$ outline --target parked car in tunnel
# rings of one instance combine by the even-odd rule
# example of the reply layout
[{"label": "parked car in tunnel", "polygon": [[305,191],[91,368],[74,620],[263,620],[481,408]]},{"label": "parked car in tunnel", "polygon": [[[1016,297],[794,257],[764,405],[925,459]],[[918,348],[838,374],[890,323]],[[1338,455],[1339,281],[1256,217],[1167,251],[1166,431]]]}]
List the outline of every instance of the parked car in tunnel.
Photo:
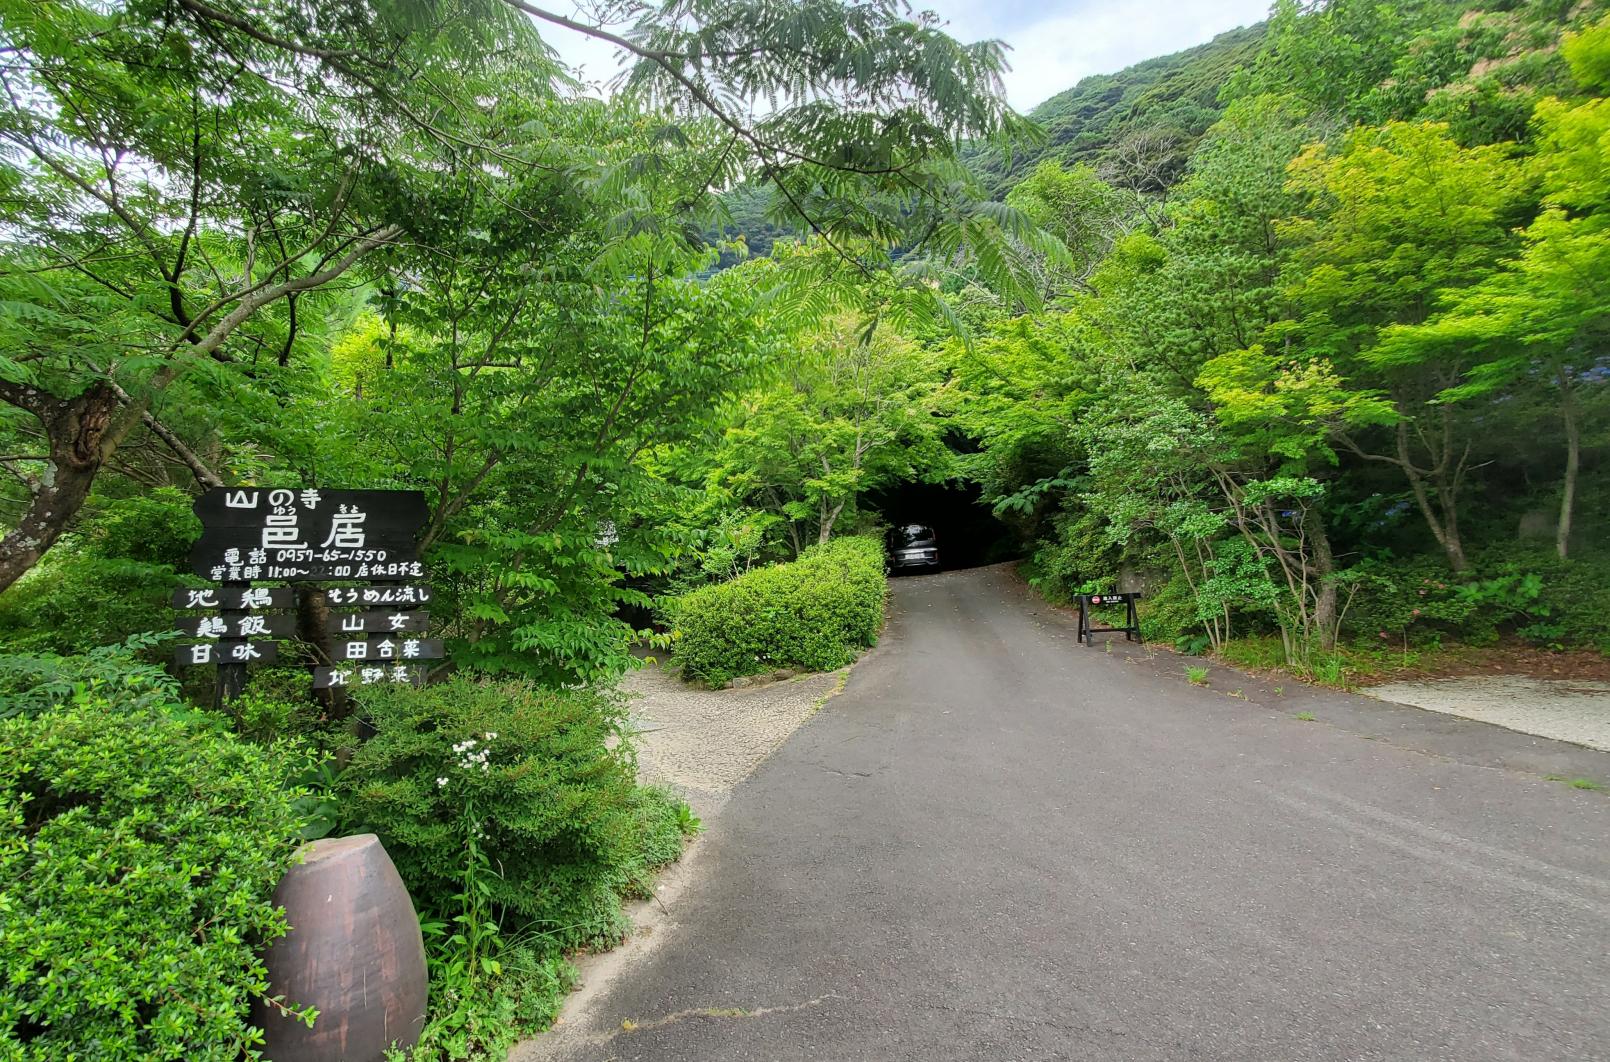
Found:
[{"label": "parked car in tunnel", "polygon": [[892,528],[888,533],[886,541],[887,565],[891,573],[920,570],[937,571],[940,566],[937,538],[932,528],[922,524],[906,524]]}]

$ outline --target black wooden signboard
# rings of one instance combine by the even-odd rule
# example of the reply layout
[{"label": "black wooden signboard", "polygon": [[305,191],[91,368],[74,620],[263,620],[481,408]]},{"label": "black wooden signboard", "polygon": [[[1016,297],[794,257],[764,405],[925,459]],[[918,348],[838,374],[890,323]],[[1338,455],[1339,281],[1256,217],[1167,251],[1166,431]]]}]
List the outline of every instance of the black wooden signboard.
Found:
[{"label": "black wooden signboard", "polygon": [[285,637],[295,633],[295,619],[289,615],[268,615],[257,613],[238,613],[227,617],[220,615],[190,616],[179,620],[175,630],[187,637],[218,639],[236,639],[254,637]]},{"label": "black wooden signboard", "polygon": [[[1133,592],[1121,593],[1084,594],[1078,596],[1079,622],[1079,640],[1086,645],[1093,645],[1093,635],[1097,633],[1124,633],[1126,641],[1142,641],[1136,607],[1136,603],[1140,595]],[[1091,614],[1092,607],[1124,605],[1125,611],[1125,621],[1123,625],[1093,626]]]},{"label": "black wooden signboard", "polygon": [[277,643],[263,639],[294,636],[298,620],[288,611],[298,604],[298,591],[289,586],[263,587],[260,582],[342,581],[383,585],[333,587],[324,591],[326,605],[343,611],[331,612],[327,635],[333,640],[334,667],[315,667],[315,688],[401,683],[422,684],[428,669],[419,662],[443,657],[441,640],[425,638],[431,589],[415,581],[425,574],[418,557],[418,539],[428,517],[422,492],[235,487],[210,489],[193,504],[204,531],[190,552],[191,569],[220,587],[175,590],[171,601],[176,610],[206,610],[178,618],[177,632],[200,641],[175,648],[175,664],[218,666],[217,700],[230,700],[243,687],[247,663],[276,661]]},{"label": "black wooden signboard", "polygon": [[213,488],[195,501],[194,510],[205,528],[189,555],[193,572],[215,582],[331,580],[385,581],[421,578],[417,539],[429,516],[422,491],[337,490],[275,488]]},{"label": "black wooden signboard", "polygon": [[180,589],[173,592],[172,607],[176,609],[253,609],[260,608],[289,609],[295,606],[295,590],[289,587],[267,588],[260,587],[238,588],[223,588],[209,587],[202,589]]},{"label": "black wooden signboard", "polygon": [[423,606],[431,600],[432,592],[428,586],[410,585],[383,585],[354,588],[350,587],[331,588],[326,593],[328,604],[332,606],[367,606],[400,607]]},{"label": "black wooden signboard", "polygon": [[335,656],[341,661],[401,661],[405,662],[440,658],[444,655],[442,643],[439,639],[427,639],[393,636],[380,636],[371,639],[338,641],[335,645]]}]

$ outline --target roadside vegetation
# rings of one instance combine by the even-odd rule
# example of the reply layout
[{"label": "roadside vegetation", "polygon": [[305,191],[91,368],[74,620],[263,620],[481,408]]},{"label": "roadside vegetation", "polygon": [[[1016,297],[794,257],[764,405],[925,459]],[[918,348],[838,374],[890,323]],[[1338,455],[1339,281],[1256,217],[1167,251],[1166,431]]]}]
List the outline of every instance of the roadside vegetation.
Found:
[{"label": "roadside vegetation", "polygon": [[883,545],[875,536],[842,537],[804,551],[796,561],[772,565],[666,600],[664,607],[672,641],[672,659],[684,675],[718,686],[736,677],[783,669],[827,671],[852,663],[858,651],[874,646],[883,621],[886,588]]},{"label": "roadside vegetation", "polygon": [[[972,357],[958,358],[956,416],[984,445],[967,463],[1032,542],[1028,577],[1052,598],[1113,588],[1122,574],[1144,586],[1143,626],[1147,639],[1330,682],[1435,656],[1445,647],[1494,646],[1506,640],[1555,651],[1610,652],[1609,480],[1604,474],[1610,316],[1610,184],[1605,183],[1610,26],[1596,7],[1331,3],[1314,9],[1278,4],[1255,56],[1220,83],[1217,119],[1200,134],[1172,124],[1179,175],[1160,192],[1133,184],[1118,163],[1042,161],[1007,196],[1064,238],[1080,264],[1045,270],[1054,312],[991,323]],[[1217,62],[1233,41],[1189,61]]]},{"label": "roadside vegetation", "polygon": [[[520,0],[375,4],[0,0],[7,104],[0,125],[0,703],[6,826],[0,842],[0,1042],[9,1056],[250,1057],[262,946],[284,929],[268,898],[301,839],[364,830],[381,835],[427,924],[433,1007],[417,1059],[490,1057],[551,1020],[574,977],[566,956],[620,939],[622,912],[698,826],[683,803],[639,784],[615,684],[645,642],[710,684],[784,668],[840,668],[879,636],[885,592],[877,498],[904,485],[967,485],[1009,528],[1030,582],[1053,601],[1139,583],[1147,639],[1328,682],[1431,654],[1522,642],[1544,652],[1610,654],[1610,22],[1603,3],[1279,2],[1267,23],[1062,93],[1027,121],[1001,99],[1002,47],[961,43],[894,0],[707,0],[621,8],[629,69],[607,103],[580,94],[540,39],[565,18]],[[185,585],[198,491],[239,484],[423,490],[432,631],[448,652],[426,688],[313,697],[310,646],[290,638],[239,699],[214,712],[207,673],[169,670],[169,593]]]},{"label": "roadside vegetation", "polygon": [[[935,436],[914,412],[939,379],[898,326],[944,330],[950,312],[935,281],[958,269],[1018,304],[1038,305],[1021,247],[1055,261],[1061,247],[1020,212],[994,203],[957,160],[961,143],[1032,135],[1000,98],[1001,47],[963,45],[894,2],[728,0],[626,10],[633,66],[610,103],[579,95],[537,31],[568,20],[524,3],[99,3],[0,3],[7,105],[0,126],[0,706],[6,824],[0,847],[0,1041],[8,1058],[238,1058],[256,1052],[249,1007],[266,989],[258,951],[286,928],[269,897],[303,838],[375,831],[401,871],[426,927],[432,1006],[416,1059],[490,1057],[551,1021],[573,978],[567,955],[621,939],[623,899],[643,896],[698,823],[679,799],[639,784],[617,680],[655,602],[813,547],[798,571],[836,580],[840,600],[811,588],[802,614],[774,625],[780,659],[831,667],[876,636],[883,597],[876,543],[829,540],[866,524],[852,501],[865,484],[910,473],[900,456]],[[311,695],[312,644],[288,639],[277,666],[254,667],[246,693],[215,713],[205,671],[168,675],[168,593],[185,584],[196,491],[227,484],[421,489],[429,501],[422,546],[447,659],[426,688]],[[748,253],[723,193],[762,195],[779,230],[816,234],[732,270]],[[753,584],[805,586],[785,568],[756,573]],[[746,671],[754,660],[711,660],[709,670]]]}]

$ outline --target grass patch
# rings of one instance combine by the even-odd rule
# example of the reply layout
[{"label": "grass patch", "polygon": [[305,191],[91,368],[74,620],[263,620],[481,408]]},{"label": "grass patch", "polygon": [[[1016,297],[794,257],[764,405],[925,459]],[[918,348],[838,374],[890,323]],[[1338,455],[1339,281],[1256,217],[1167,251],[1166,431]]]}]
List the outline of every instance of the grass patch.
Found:
[{"label": "grass patch", "polygon": [[1544,780],[1563,783],[1574,789],[1588,791],[1601,791],[1607,789],[1606,785],[1588,778],[1568,778],[1562,775],[1546,775]]},{"label": "grass patch", "polygon": [[1311,712],[1303,711],[1296,714],[1295,718],[1300,721],[1316,721],[1316,716]]},{"label": "grass patch", "polygon": [[1205,685],[1209,670],[1207,667],[1195,665],[1187,665],[1186,669],[1186,678],[1194,685]]},{"label": "grass patch", "polygon": [[1354,689],[1363,681],[1380,679],[1403,671],[1417,669],[1456,653],[1460,647],[1430,646],[1415,648],[1377,644],[1362,641],[1341,645],[1330,652],[1315,650],[1306,665],[1288,663],[1280,637],[1273,635],[1249,635],[1231,640],[1214,653],[1217,659],[1241,669],[1291,675],[1313,684],[1340,689]]}]

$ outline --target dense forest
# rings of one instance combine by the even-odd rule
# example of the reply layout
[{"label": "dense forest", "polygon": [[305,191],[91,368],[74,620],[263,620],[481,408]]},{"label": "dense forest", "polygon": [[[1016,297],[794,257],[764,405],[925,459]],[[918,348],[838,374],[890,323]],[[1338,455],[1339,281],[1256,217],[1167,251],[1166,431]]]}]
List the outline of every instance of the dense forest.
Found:
[{"label": "dense forest", "polygon": [[[757,616],[823,583],[855,587],[846,636],[876,638],[877,535],[896,490],[983,507],[998,536],[988,551],[1054,601],[1082,592],[1140,587],[1148,639],[1334,682],[1381,654],[1523,642],[1557,652],[1610,652],[1610,18],[1595,0],[1279,0],[1266,23],[1119,73],[1088,79],[1024,117],[1004,104],[998,44],[963,44],[893,0],[688,0],[627,6],[617,28],[581,24],[521,0],[0,0],[0,742],[9,839],[0,845],[0,1041],[33,1059],[94,1039],[108,1057],[234,1058],[258,1035],[245,1016],[263,978],[246,942],[284,932],[265,899],[296,841],[331,829],[374,830],[428,916],[449,927],[432,943],[433,1015],[418,1057],[469,1057],[542,1025],[570,981],[564,954],[619,937],[621,898],[640,894],[694,826],[685,805],[636,784],[614,684],[636,647],[717,623],[749,599]],[[445,647],[427,687],[313,698],[303,665],[320,661],[316,638],[253,671],[244,697],[216,712],[208,677],[169,660],[170,599],[199,528],[191,501],[208,488],[242,485],[423,490],[430,511],[421,542]],[[106,904],[92,854],[120,850],[168,883],[131,901],[157,928],[123,929],[145,954],[144,983],[98,967],[92,983],[57,991],[35,974],[127,917]],[[607,101],[582,96],[541,35],[576,26],[619,46],[628,69]],[[217,793],[274,791],[223,829],[190,817],[191,779],[218,777]],[[722,678],[766,657],[688,637],[679,651]],[[170,889],[230,915],[228,935],[195,941]],[[218,859],[232,872],[172,885],[173,865]],[[496,783],[448,766],[496,745]],[[134,822],[171,813],[177,839],[155,844]]]}]

